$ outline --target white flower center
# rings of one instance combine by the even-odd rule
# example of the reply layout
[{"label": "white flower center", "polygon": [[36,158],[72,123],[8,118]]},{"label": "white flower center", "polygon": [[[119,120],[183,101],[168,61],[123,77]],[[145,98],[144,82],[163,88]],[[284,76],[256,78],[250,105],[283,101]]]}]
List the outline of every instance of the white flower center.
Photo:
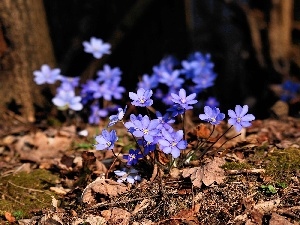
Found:
[{"label": "white flower center", "polygon": [[143,98],[141,98],[139,99],[140,103],[145,103],[145,99]]},{"label": "white flower center", "polygon": [[173,141],[171,145],[173,147],[177,145],[177,142]]},{"label": "white flower center", "polygon": [[106,144],[109,148],[110,147],[112,143],[109,141],[107,141]]},{"label": "white flower center", "polygon": [[132,160],[136,158],[137,157],[133,154],[129,154],[130,161],[131,160]]}]

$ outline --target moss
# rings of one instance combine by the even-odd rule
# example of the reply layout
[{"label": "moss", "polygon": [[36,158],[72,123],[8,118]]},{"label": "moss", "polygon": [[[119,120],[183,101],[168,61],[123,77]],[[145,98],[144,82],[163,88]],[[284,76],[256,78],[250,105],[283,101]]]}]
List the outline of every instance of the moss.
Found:
[{"label": "moss", "polygon": [[22,172],[4,177],[1,178],[0,183],[0,190],[2,198],[0,202],[0,216],[3,216],[5,211],[6,212],[21,214],[19,213],[22,212],[22,218],[26,218],[30,217],[35,210],[39,210],[43,208],[51,207],[52,200],[51,196],[55,196],[55,194],[49,191],[50,187],[55,185],[58,176],[52,174],[48,170],[37,169],[30,173]]},{"label": "moss", "polygon": [[300,168],[300,149],[296,148],[287,148],[289,149],[280,150],[276,149],[266,157],[266,175],[272,177],[273,181],[278,183],[279,182],[283,182],[290,183],[292,177],[296,175],[299,172]]},{"label": "moss", "polygon": [[250,169],[251,167],[252,166],[247,163],[233,162],[226,162],[222,167],[223,169],[228,170],[235,170]]}]

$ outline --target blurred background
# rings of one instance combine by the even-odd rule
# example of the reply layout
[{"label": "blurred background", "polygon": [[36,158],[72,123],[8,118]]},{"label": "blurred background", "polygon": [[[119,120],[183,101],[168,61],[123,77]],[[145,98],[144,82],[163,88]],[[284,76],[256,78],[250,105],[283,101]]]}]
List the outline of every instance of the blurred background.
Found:
[{"label": "blurred background", "polygon": [[[276,87],[286,80],[300,81],[300,0],[136,0],[91,0],[87,1],[77,0],[43,0],[32,1],[18,0],[14,2],[6,1],[0,3],[0,23],[1,27],[0,44],[0,97],[4,95],[2,102],[3,108],[14,101],[13,106],[20,106],[22,114],[30,121],[37,106],[43,107],[43,101],[37,99],[38,93],[33,93],[32,88],[37,89],[28,79],[32,79],[32,71],[40,68],[41,64],[46,63],[60,68],[63,74],[69,76],[80,76],[83,81],[92,78],[105,63],[123,70],[122,84],[129,91],[135,91],[139,77],[146,73],[151,74],[153,66],[158,64],[164,56],[173,55],[180,60],[186,59],[190,53],[197,51],[210,54],[215,65],[214,69],[218,76],[213,90],[220,103],[221,110],[226,110],[238,104],[248,104],[257,118],[269,118],[272,114],[271,108],[280,98]],[[98,60],[83,51],[82,42],[89,40],[92,35],[112,44],[112,53]],[[299,117],[299,98],[290,105],[290,115]],[[28,96],[20,96],[20,92],[12,90],[12,84],[20,86],[24,93],[28,84]],[[34,108],[27,103],[33,102]]]}]

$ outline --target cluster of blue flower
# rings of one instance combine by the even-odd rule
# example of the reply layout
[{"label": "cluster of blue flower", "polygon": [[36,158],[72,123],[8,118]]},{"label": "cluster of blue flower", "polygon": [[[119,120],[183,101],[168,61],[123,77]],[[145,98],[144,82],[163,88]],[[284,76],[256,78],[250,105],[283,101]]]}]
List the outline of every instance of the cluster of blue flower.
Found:
[{"label": "cluster of blue flower", "polygon": [[[194,93],[187,96],[185,89],[180,89],[178,94],[171,93],[171,100],[174,105],[170,108],[173,110],[167,110],[167,114],[163,115],[159,112],[155,113],[157,118],[151,119],[146,115],[146,116],[130,114],[130,120],[126,122],[123,119],[126,109],[119,108],[117,114],[109,117],[110,121],[108,126],[112,126],[118,122],[122,122],[127,129],[137,141],[138,145],[137,149],[130,149],[129,154],[122,157],[127,161],[127,165],[130,166],[137,164],[138,160],[146,156],[150,153],[158,149],[167,154],[171,154],[174,159],[179,158],[181,151],[187,148],[187,142],[184,136],[184,130],[174,130],[171,125],[174,121],[174,116],[181,115],[184,117],[186,110],[192,109],[197,100],[195,100],[196,94]],[[251,126],[251,122],[256,118],[252,114],[248,114],[248,105],[243,106],[237,105],[234,110],[228,110],[229,119],[228,123],[232,126],[239,132],[245,127]],[[114,144],[118,139],[116,130],[107,131],[105,128],[100,136],[96,136],[96,150],[114,149]],[[129,96],[132,100],[131,104],[141,107],[148,107],[152,105],[153,101],[151,98],[152,94],[152,90],[144,90],[143,88],[139,88],[136,93],[130,92]],[[225,118],[225,114],[220,112],[219,108],[216,107],[204,106],[204,114],[200,114],[199,118],[214,125],[218,124]]]},{"label": "cluster of blue flower", "polygon": [[[113,68],[108,65],[104,65],[102,70],[97,71],[97,78],[89,80],[80,86],[80,95],[76,97],[75,90],[79,85],[79,77],[67,77],[61,74],[61,70],[57,68],[52,69],[45,63],[40,70],[34,71],[35,81],[39,85],[44,83],[53,84],[57,81],[61,82],[60,86],[57,90],[56,95],[51,101],[61,110],[72,109],[70,110],[79,111],[83,109],[83,105],[89,108],[89,115],[88,122],[91,124],[98,124],[101,118],[105,118],[110,114],[116,111],[118,106],[108,104],[104,104],[104,101],[109,102],[113,100],[120,100],[125,92],[125,88],[120,85],[122,71],[117,67]],[[162,59],[158,65],[154,66],[152,75],[144,74],[137,86],[152,94],[155,100],[160,100],[166,105],[173,105],[171,94],[182,88],[193,94],[197,95],[204,90],[213,86],[217,76],[213,71],[214,64],[212,62],[209,54],[204,55],[199,52],[195,52],[189,56],[188,60],[183,60],[180,67],[177,59],[172,56],[168,56]],[[102,39],[91,37],[90,41],[83,41],[84,52],[91,53],[97,60],[106,54],[110,54],[111,44],[104,43]],[[205,105],[213,107],[219,107],[219,102],[213,97],[209,97],[205,103]],[[134,103],[139,106],[139,100]],[[175,112],[178,109],[169,109]],[[149,104],[150,102],[144,103]]]},{"label": "cluster of blue flower", "polygon": [[[144,74],[141,80],[138,84],[138,88],[137,92],[129,92],[129,97],[132,101],[131,104],[138,107],[152,107],[153,102],[152,98],[160,99],[169,107],[164,115],[156,110],[156,118],[152,119],[147,115],[137,115],[131,114],[127,123],[123,119],[128,106],[123,109],[118,107],[113,109],[105,108],[100,109],[99,102],[99,98],[110,102],[113,99],[121,99],[126,88],[120,86],[121,76],[122,72],[118,67],[112,68],[108,65],[104,65],[103,70],[97,72],[97,78],[94,80],[89,80],[82,86],[80,96],[75,96],[75,90],[79,84],[79,77],[71,78],[61,75],[60,69],[52,69],[47,65],[42,65],[41,71],[34,71],[35,78],[34,79],[37,84],[53,84],[57,81],[61,81],[61,85],[57,88],[57,95],[51,100],[58,108],[63,110],[69,108],[73,110],[78,111],[82,109],[84,105],[90,104],[90,110],[89,123],[94,124],[99,123],[101,117],[107,117],[112,109],[118,112],[116,114],[109,116],[108,128],[121,121],[137,142],[137,149],[130,149],[128,154],[123,157],[127,162],[128,166],[136,165],[140,159],[146,157],[151,152],[158,150],[170,155],[175,159],[179,157],[182,150],[186,149],[188,144],[185,139],[184,130],[174,130],[172,125],[179,114],[184,121],[185,111],[193,109],[198,101],[195,99],[200,92],[214,85],[216,75],[213,71],[214,64],[210,60],[210,54],[204,55],[198,52],[194,52],[188,59],[181,62],[182,69],[178,69],[178,63],[176,59],[170,56],[163,59],[159,65],[153,67],[153,73],[151,76]],[[248,105],[241,106],[237,105],[234,110],[228,110],[229,119],[228,123],[240,132],[243,127],[249,127],[255,118],[252,114],[247,114],[248,110]],[[212,96],[205,102],[204,114],[200,114],[199,118],[215,126],[225,119],[225,114],[221,113],[218,107],[219,103]],[[92,54],[95,58],[99,59],[105,54],[110,54],[110,44],[104,42],[100,39],[92,37],[89,42],[83,42],[84,51]],[[111,130],[103,129],[101,135],[96,136],[96,150],[113,150],[115,143],[118,139],[116,130]],[[127,180],[130,184],[141,178],[136,170],[132,169],[125,171],[115,171],[115,175],[120,176],[119,182]],[[163,91],[159,85],[163,85],[168,88]],[[185,74],[185,79],[179,76]]]}]

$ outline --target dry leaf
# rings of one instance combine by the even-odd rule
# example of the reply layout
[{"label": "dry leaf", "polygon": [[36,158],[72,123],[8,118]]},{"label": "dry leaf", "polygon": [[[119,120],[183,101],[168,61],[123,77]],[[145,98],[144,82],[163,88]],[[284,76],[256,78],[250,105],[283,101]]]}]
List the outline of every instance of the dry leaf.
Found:
[{"label": "dry leaf", "polygon": [[292,225],[292,223],[291,223],[286,219],[282,216],[281,216],[276,213],[272,213],[271,218],[269,222],[269,225]]},{"label": "dry leaf", "polygon": [[208,186],[209,186],[215,182],[218,184],[221,184],[225,178],[225,171],[220,167],[225,163],[225,159],[223,158],[215,157],[212,161],[205,165],[204,164],[203,171],[203,176],[202,180],[205,185]]},{"label": "dry leaf", "polygon": [[133,209],[132,215],[134,215],[143,210],[147,208],[151,202],[151,200],[149,199],[144,199],[143,201],[136,205],[134,211]]},{"label": "dry leaf", "polygon": [[13,223],[17,221],[16,220],[14,216],[9,212],[5,212],[4,214],[5,218],[9,223]]},{"label": "dry leaf", "polygon": [[96,203],[97,201],[94,197],[94,193],[98,193],[109,197],[110,196],[116,196],[123,193],[128,191],[128,189],[126,185],[122,183],[119,183],[110,179],[96,179],[96,180],[89,184],[84,190],[81,197],[83,202],[91,204],[92,203]]},{"label": "dry leaf", "polygon": [[280,200],[278,197],[278,199],[267,201],[262,202],[255,205],[254,206],[253,208],[258,210],[262,213],[264,214],[269,213],[275,209],[280,204]]},{"label": "dry leaf", "polygon": [[114,206],[114,208],[107,210],[102,211],[101,214],[108,222],[110,224],[127,225],[129,224],[130,216],[131,214],[127,211],[120,208],[115,208]]},{"label": "dry leaf", "polygon": [[190,176],[191,181],[194,186],[200,188],[202,184],[203,174],[203,167],[194,167],[192,168],[187,168],[183,169],[182,177],[183,176],[185,178]]}]

